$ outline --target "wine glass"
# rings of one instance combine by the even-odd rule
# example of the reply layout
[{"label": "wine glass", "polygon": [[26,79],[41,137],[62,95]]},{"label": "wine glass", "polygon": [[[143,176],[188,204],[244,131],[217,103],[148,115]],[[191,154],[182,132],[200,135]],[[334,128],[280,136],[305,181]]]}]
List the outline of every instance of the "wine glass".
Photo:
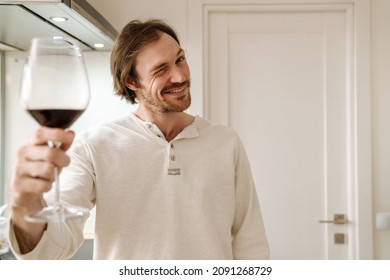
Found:
[{"label": "wine glass", "polygon": [[[58,37],[50,37],[46,38],[34,38],[31,42],[26,63],[24,67],[21,88],[21,103],[23,107],[40,125],[48,127],[65,129],[69,128],[84,111],[88,105],[89,101],[89,84],[81,50],[77,43],[68,38]],[[89,212],[85,209],[72,206],[66,206],[60,202],[60,185],[58,175],[58,168],[56,167],[54,173],[55,180],[53,185],[55,198],[55,204],[44,208],[40,211],[31,213],[25,217],[28,222],[46,222],[50,220],[63,221],[69,218],[75,218],[84,216]],[[48,146],[52,148],[60,148],[62,142],[56,141],[48,141]]]}]

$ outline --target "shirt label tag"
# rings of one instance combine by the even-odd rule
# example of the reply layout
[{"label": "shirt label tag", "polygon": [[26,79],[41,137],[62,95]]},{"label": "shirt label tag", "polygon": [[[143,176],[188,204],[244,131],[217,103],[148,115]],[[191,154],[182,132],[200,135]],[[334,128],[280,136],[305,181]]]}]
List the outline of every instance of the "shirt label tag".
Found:
[{"label": "shirt label tag", "polygon": [[171,168],[169,169],[168,170],[168,175],[178,175],[182,174],[180,172],[180,168]]}]

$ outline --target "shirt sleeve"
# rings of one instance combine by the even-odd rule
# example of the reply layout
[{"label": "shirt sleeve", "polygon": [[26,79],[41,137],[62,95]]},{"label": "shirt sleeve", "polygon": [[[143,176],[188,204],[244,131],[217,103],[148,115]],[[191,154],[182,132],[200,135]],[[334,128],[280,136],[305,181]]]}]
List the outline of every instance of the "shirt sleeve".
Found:
[{"label": "shirt sleeve", "polygon": [[72,228],[80,227],[80,221],[77,222],[73,221],[68,223],[56,222],[49,222],[47,227],[40,241],[32,251],[26,254],[21,254],[12,225],[9,228],[9,240],[11,251],[17,259],[30,260],[53,260],[70,259],[81,245],[84,239],[82,232],[75,230],[77,231],[72,232]]},{"label": "shirt sleeve", "polygon": [[[11,250],[17,259],[54,259],[70,259],[78,250],[84,241],[83,230],[86,221],[89,215],[84,217],[75,219],[70,219],[64,222],[49,222],[46,230],[37,246],[32,251],[27,254],[21,254],[19,248],[12,225],[9,226],[9,241]],[[87,146],[81,141],[77,141],[69,154],[71,161],[70,165],[64,169],[60,175],[61,201],[66,205],[73,205],[91,210],[93,208],[95,199],[94,184],[94,174]],[[54,203],[54,193],[51,191],[44,196],[49,206]]]},{"label": "shirt sleeve", "polygon": [[236,159],[235,192],[236,192],[235,205],[235,214],[232,229],[232,238],[233,258],[246,260],[251,259],[269,259],[269,247],[258,198],[249,163],[246,153],[240,140],[239,142]]}]

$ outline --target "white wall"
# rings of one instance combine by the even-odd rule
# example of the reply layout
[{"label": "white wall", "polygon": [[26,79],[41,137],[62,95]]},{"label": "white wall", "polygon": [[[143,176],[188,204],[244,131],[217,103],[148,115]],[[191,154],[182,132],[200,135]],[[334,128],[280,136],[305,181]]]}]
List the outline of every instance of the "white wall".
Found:
[{"label": "white wall", "polygon": [[[374,214],[380,212],[390,212],[390,109],[390,1],[386,0],[372,0],[372,24],[371,28],[372,34],[372,69],[372,142],[373,164],[372,168],[373,186]],[[385,231],[376,231],[374,243],[375,245],[374,257],[377,259],[390,259],[390,230]]]},{"label": "white wall", "polygon": [[119,31],[131,20],[138,19],[143,20],[151,18],[159,18],[164,20],[171,25],[172,25],[179,35],[179,39],[185,47],[187,40],[187,0],[114,0],[110,1],[104,0],[88,0],[102,15],[106,17],[115,28]]}]

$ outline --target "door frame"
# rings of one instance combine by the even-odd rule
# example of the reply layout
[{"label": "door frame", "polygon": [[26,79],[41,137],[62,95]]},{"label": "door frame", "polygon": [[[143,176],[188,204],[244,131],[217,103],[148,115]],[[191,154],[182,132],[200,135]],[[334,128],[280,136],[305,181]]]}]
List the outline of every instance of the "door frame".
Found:
[{"label": "door frame", "polygon": [[5,175],[5,52],[0,50],[0,206],[5,203],[5,192],[6,186],[5,188],[6,183],[4,173]]},{"label": "door frame", "polygon": [[208,117],[209,84],[208,79],[208,21],[210,13],[227,12],[274,11],[340,11],[346,13],[347,23],[347,46],[348,50],[347,67],[348,83],[347,88],[349,107],[348,118],[348,139],[347,143],[349,163],[347,192],[348,196],[348,216],[353,223],[348,235],[353,239],[348,241],[354,246],[349,246],[349,256],[353,259],[373,259],[373,218],[371,168],[371,99],[370,92],[371,88],[370,77],[370,16],[371,0],[294,0],[294,3],[290,0],[187,0],[188,16],[188,35],[187,48],[189,65],[191,65],[192,88],[193,100],[190,112]]}]

